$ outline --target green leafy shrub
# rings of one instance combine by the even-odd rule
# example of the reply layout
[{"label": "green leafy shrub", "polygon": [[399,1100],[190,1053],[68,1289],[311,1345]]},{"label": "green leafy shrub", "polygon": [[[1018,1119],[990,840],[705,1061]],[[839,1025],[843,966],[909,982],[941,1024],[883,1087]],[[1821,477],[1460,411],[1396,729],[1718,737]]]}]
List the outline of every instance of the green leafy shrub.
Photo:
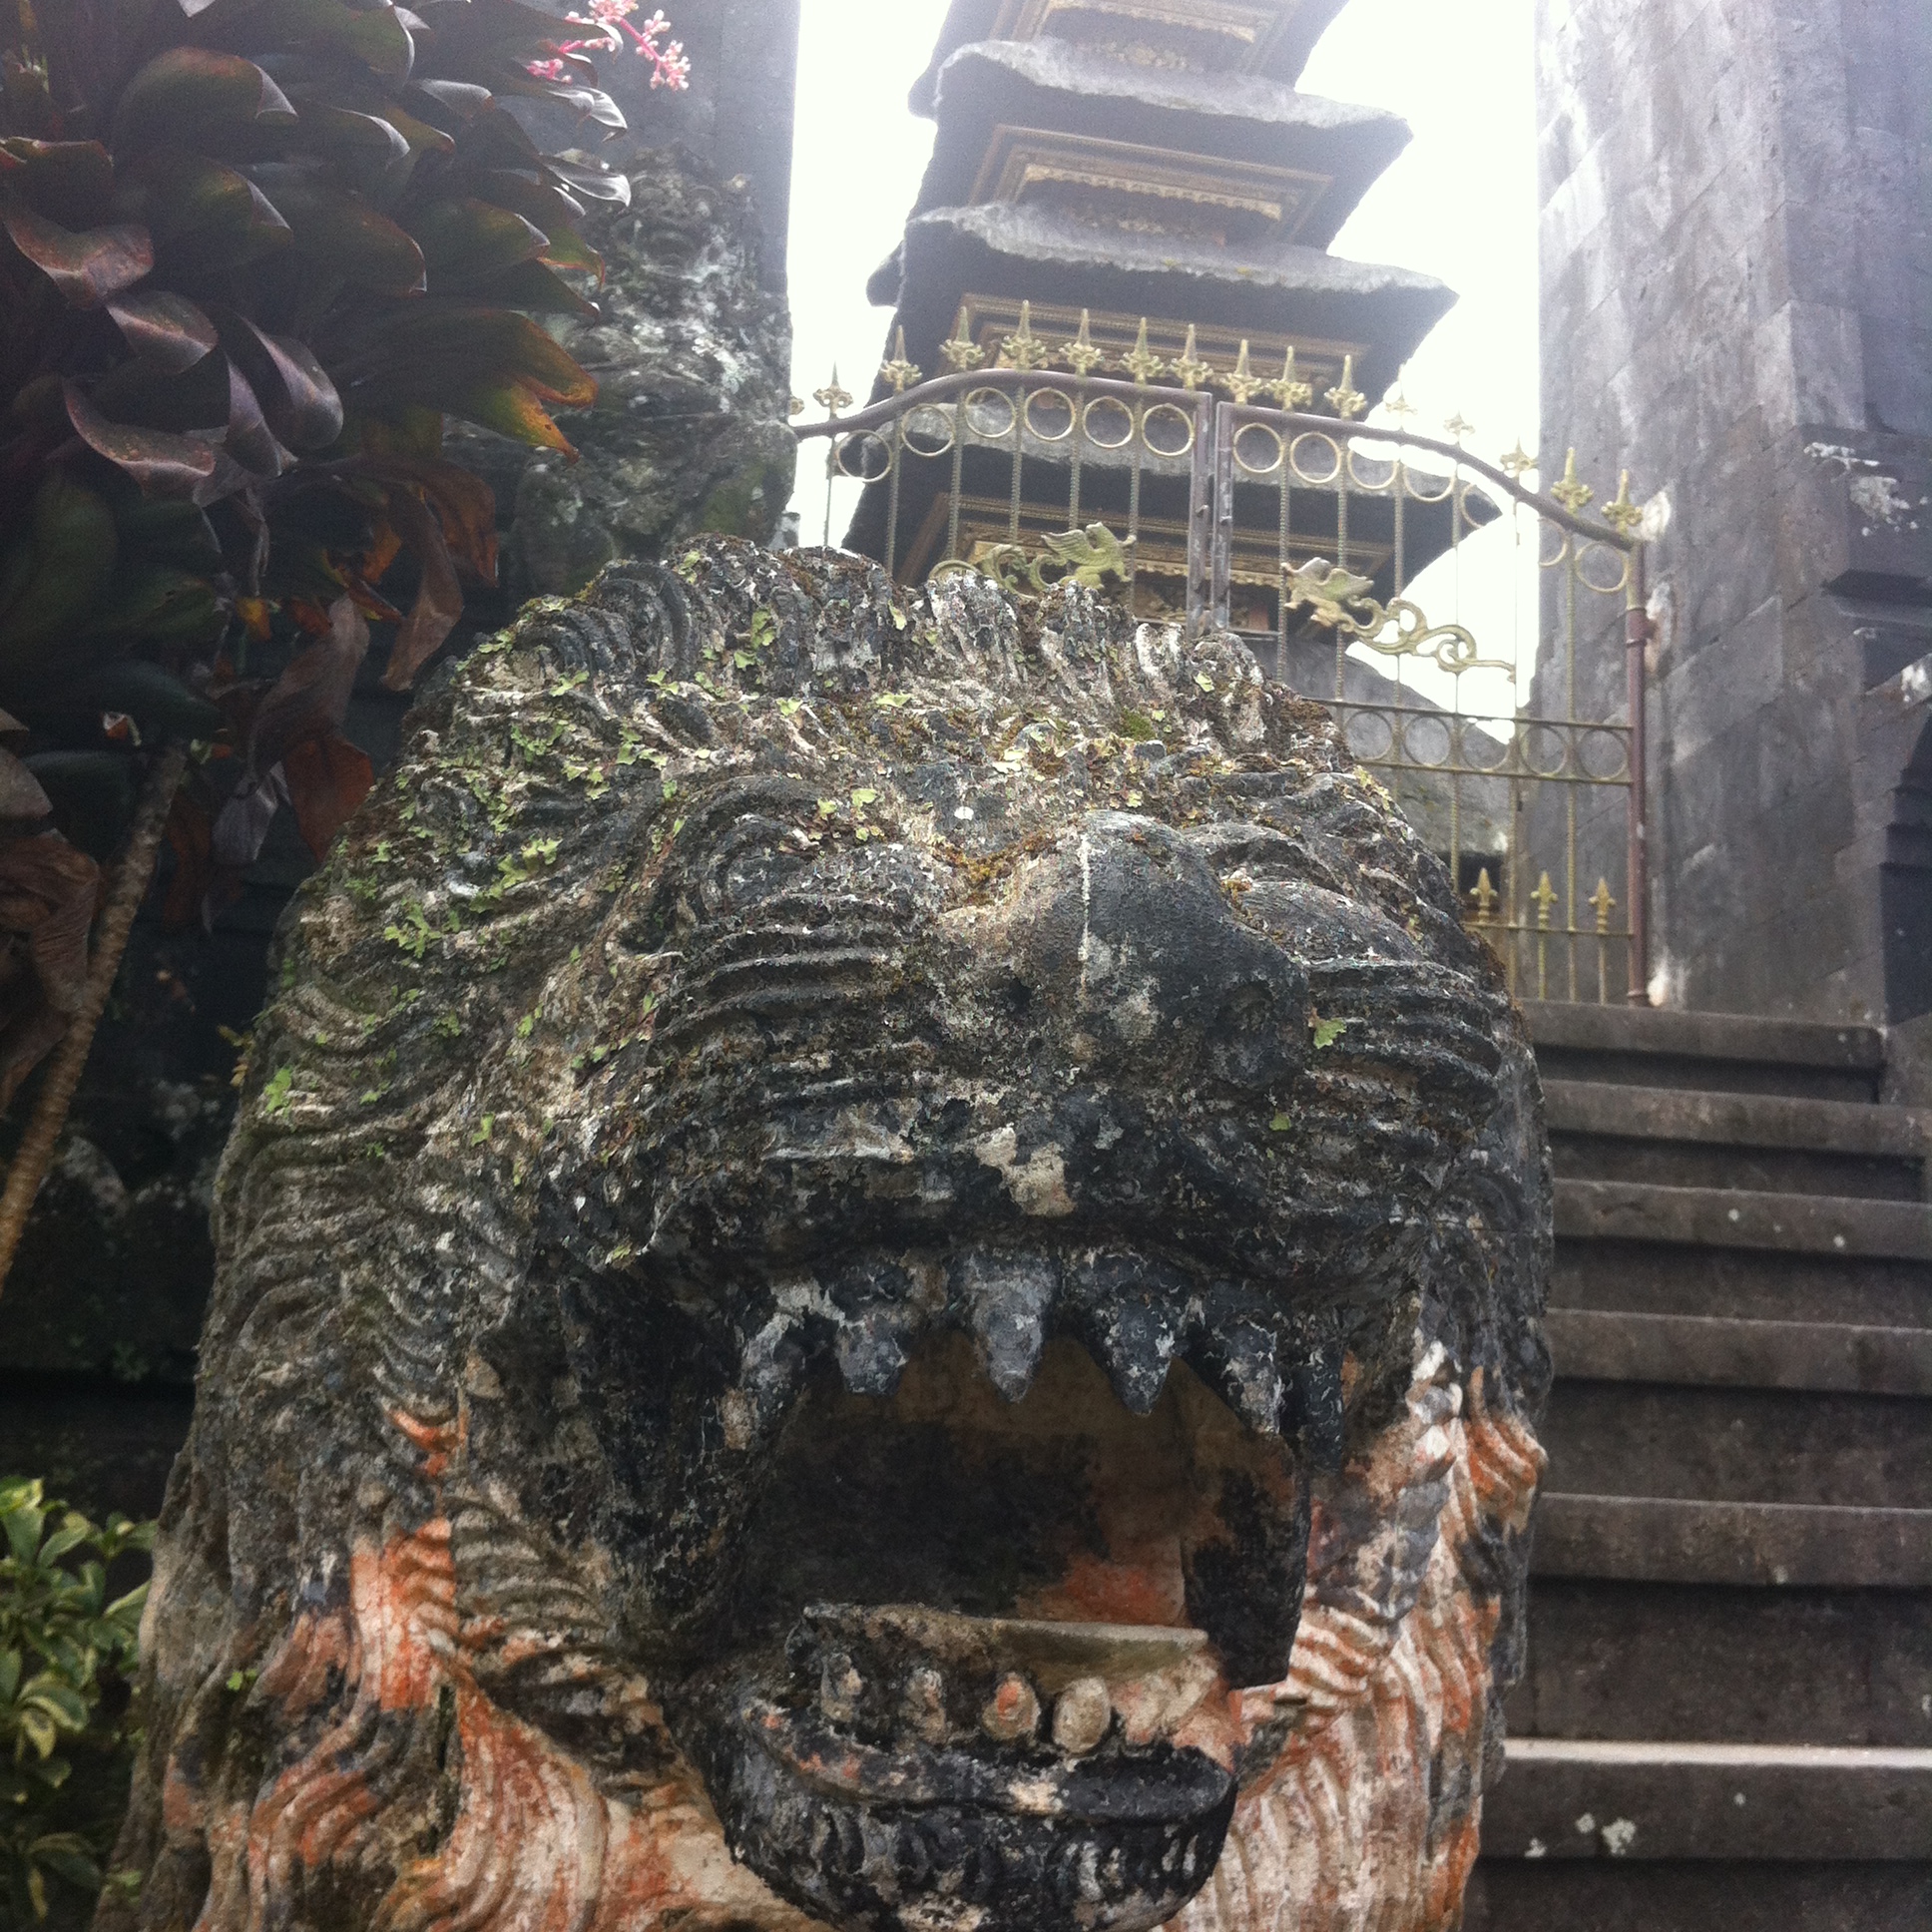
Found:
[{"label": "green leafy shrub", "polygon": [[465,584],[494,581],[496,520],[488,486],[442,455],[446,416],[567,451],[550,409],[592,401],[596,383],[532,316],[585,311],[603,263],[578,231],[589,201],[626,202],[629,183],[582,150],[542,154],[505,99],[558,104],[596,132],[624,126],[566,21],[511,0],[0,0],[0,1102],[63,1031],[104,864],[131,822],[156,743],[204,742],[172,824],[180,916],[201,911],[254,856],[283,804],[318,853],[370,784],[369,763],[338,730],[374,618],[397,626],[384,682],[406,691],[458,622]]},{"label": "green leafy shrub", "polygon": [[0,1479],[0,1525],[7,1555],[0,1559],[0,1926],[23,1927],[45,1919],[62,1886],[97,1892],[125,1796],[133,1741],[126,1722],[126,1690],[133,1671],[146,1584],[113,1602],[107,1600],[107,1567],[120,1553],[151,1548],[155,1526],[113,1516],[104,1528],[46,1498],[39,1480]]}]

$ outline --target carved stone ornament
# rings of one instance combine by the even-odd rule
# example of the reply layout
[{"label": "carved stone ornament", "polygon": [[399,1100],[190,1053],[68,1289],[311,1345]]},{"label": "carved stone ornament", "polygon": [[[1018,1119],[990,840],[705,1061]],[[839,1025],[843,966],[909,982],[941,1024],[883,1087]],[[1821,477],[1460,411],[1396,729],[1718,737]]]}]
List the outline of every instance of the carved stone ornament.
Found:
[{"label": "carved stone ornament", "polygon": [[615,565],[578,600],[537,602],[416,713],[402,760],[292,907],[214,1209],[220,1257],[192,1438],[170,1486],[146,1633],[144,1755],[103,1928],[859,1932],[1236,1932],[1454,1926],[1519,1651],[1552,1212],[1540,1098],[1522,1024],[1443,874],[1325,724],[1225,636],[1191,644],[1074,585],[1022,606],[971,573],[909,593],[857,558],[711,539],[672,568]]}]

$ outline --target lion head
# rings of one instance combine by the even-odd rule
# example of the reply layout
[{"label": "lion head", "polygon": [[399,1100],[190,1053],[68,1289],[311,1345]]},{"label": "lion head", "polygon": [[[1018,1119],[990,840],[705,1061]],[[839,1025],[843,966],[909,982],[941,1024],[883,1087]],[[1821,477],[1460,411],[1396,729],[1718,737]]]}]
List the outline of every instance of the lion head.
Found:
[{"label": "lion head", "polygon": [[857,559],[715,542],[670,568],[616,566],[577,601],[536,603],[415,716],[403,760],[293,907],[216,1206],[220,1264],[193,1435],[171,1485],[147,1630],[147,1746],[120,1860],[146,1878],[103,1922],[209,1928],[853,1928],[893,1932],[1453,1924],[1519,1629],[1551,1212],[1539,1100],[1522,1026],[1442,873],[1314,711],[1268,683],[1233,639],[1187,640],[1073,588],[1024,608],[973,575],[909,594]]}]

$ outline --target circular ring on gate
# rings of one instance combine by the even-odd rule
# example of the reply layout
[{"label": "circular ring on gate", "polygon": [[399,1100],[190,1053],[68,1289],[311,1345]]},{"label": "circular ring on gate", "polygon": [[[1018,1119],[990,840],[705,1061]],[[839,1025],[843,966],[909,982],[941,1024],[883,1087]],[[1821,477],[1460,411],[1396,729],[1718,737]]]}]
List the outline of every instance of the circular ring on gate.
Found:
[{"label": "circular ring on gate", "polygon": [[[1370,493],[1385,493],[1389,491],[1401,467],[1400,459],[1364,454],[1352,439],[1347,446],[1347,463],[1349,480],[1352,485]],[[1363,474],[1364,461],[1368,467],[1370,474]],[[1380,475],[1373,473],[1379,468]]]},{"label": "circular ring on gate", "polygon": [[[839,438],[834,445],[834,463],[840,475],[869,484],[883,479],[893,468],[893,455],[890,445],[874,431],[865,430]],[[859,453],[858,465],[854,467],[851,457],[855,448]]]},{"label": "circular ring on gate", "polygon": [[[1447,715],[1430,715],[1419,718],[1411,717],[1402,722],[1401,748],[1404,761],[1425,768],[1439,768],[1451,762],[1454,748]],[[1418,739],[1425,741],[1431,747],[1427,753],[1417,750]]]},{"label": "circular ring on gate", "polygon": [[1393,723],[1389,717],[1377,711],[1350,711],[1343,724],[1343,737],[1350,754],[1359,761],[1365,762],[1386,759],[1394,745],[1395,733]]},{"label": "circular ring on gate", "polygon": [[[1569,763],[1570,747],[1562,727],[1534,723],[1521,728],[1518,738],[1518,751],[1523,770],[1530,776],[1551,779],[1561,776]],[[1554,747],[1556,761],[1547,764],[1539,758],[1538,752]]]},{"label": "circular ring on gate", "polygon": [[1543,569],[1555,569],[1567,561],[1571,553],[1572,536],[1564,527],[1545,519],[1539,519],[1538,564]]},{"label": "circular ring on gate", "polygon": [[1196,420],[1176,404],[1161,401],[1148,408],[1142,418],[1142,438],[1150,452],[1159,457],[1176,458],[1189,454],[1193,450],[1196,438]]},{"label": "circular ring on gate", "polygon": [[[1603,782],[1628,782],[1630,773],[1628,737],[1624,731],[1600,727],[1583,729],[1576,748],[1576,762],[1581,772],[1590,778]],[[1593,751],[1600,746],[1608,747],[1609,754],[1601,768],[1593,761]]]},{"label": "circular ring on gate", "polygon": [[1016,414],[1012,400],[1004,390],[991,387],[981,387],[968,393],[963,402],[965,428],[974,436],[985,439],[997,439],[1009,436],[1013,430]]},{"label": "circular ring on gate", "polygon": [[1588,589],[1603,595],[1621,593],[1626,587],[1629,577],[1629,554],[1597,540],[1592,540],[1583,544],[1577,555],[1577,570],[1579,579]]},{"label": "circular ring on gate", "polygon": [[1082,413],[1082,427],[1087,440],[1098,449],[1111,451],[1126,448],[1133,442],[1136,431],[1134,412],[1116,396],[1103,395],[1089,400]]},{"label": "circular ring on gate", "polygon": [[1057,444],[1071,436],[1077,423],[1073,400],[1059,388],[1041,388],[1028,393],[1023,404],[1026,431],[1043,444]]},{"label": "circular ring on gate", "polygon": [[[1331,484],[1341,476],[1343,464],[1342,449],[1336,439],[1325,432],[1304,431],[1292,440],[1288,449],[1288,461],[1293,478],[1303,483],[1316,486]],[[1301,454],[1302,445],[1310,442],[1326,449],[1329,460],[1328,469],[1318,472],[1305,467]]]},{"label": "circular ring on gate", "polygon": [[[1461,477],[1459,472],[1453,472],[1446,478],[1439,478],[1434,471],[1419,471],[1412,466],[1406,466],[1404,474],[1404,492],[1411,500],[1426,504],[1442,503],[1460,492],[1466,492],[1469,486],[1467,480]],[[1433,490],[1419,487],[1420,482],[1440,481],[1441,487]]]},{"label": "circular ring on gate", "polygon": [[902,439],[905,448],[914,455],[931,458],[945,454],[952,448],[956,434],[956,405],[922,403],[906,414],[902,423]]},{"label": "circular ring on gate", "polygon": [[1465,716],[1458,719],[1455,735],[1456,745],[1462,765],[1478,771],[1505,773],[1509,765],[1511,746],[1507,738],[1499,738],[1479,722]]},{"label": "circular ring on gate", "polygon": [[[1280,433],[1265,423],[1249,422],[1236,431],[1232,441],[1232,454],[1235,465],[1246,475],[1257,477],[1269,476],[1281,469],[1286,461],[1286,444]],[[1266,453],[1269,442],[1272,446],[1272,455],[1264,462],[1255,459]],[[1247,446],[1250,438],[1255,439],[1251,448]]]}]

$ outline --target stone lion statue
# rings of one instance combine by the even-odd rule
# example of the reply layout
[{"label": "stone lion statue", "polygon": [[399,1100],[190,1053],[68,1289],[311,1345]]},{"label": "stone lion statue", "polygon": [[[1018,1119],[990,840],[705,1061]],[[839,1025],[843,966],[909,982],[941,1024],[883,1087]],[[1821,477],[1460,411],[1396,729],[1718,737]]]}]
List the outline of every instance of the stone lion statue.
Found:
[{"label": "stone lion statue", "polygon": [[390,1932],[1112,1932],[1454,1926],[1519,1647],[1552,1219],[1541,1102],[1522,1025],[1444,876],[1313,709],[1268,683],[1231,637],[1189,642],[1074,586],[1020,604],[973,574],[907,593],[860,559],[710,540],[676,566],[616,565],[575,602],[538,602],[415,714],[404,758],[291,908],[215,1208],[220,1259],[193,1435],[172,1477],[145,1636],[145,1748],[104,1928]]}]

